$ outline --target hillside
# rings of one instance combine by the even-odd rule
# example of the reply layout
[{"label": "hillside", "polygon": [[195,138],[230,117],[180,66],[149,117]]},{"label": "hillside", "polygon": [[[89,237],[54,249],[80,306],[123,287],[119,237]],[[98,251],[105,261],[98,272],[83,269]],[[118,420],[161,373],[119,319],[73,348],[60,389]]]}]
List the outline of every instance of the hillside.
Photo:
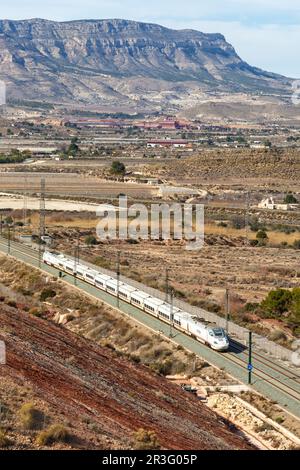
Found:
[{"label": "hillside", "polygon": [[157,25],[124,20],[87,20],[66,22],[62,23],[38,19],[20,21],[0,20],[0,61],[1,79],[7,82],[9,100],[28,100],[110,107],[114,109],[152,111],[166,109],[177,109],[193,107],[213,93],[244,93],[284,95],[288,94],[291,81],[281,76],[252,67],[241,59],[233,48],[221,34],[206,34],[192,30],[173,30]]},{"label": "hillside", "polygon": [[[161,447],[168,449],[243,449],[251,448],[243,439],[232,433],[224,422],[195,398],[143,366],[130,362],[108,348],[101,347],[49,321],[35,317],[27,312],[1,303],[0,308],[0,340],[5,341],[7,349],[7,365],[0,367],[0,393],[2,406],[7,410],[6,416],[14,415],[16,406],[21,406],[28,399],[29,389],[35,400],[49,415],[46,421],[59,423],[67,426],[72,436],[70,447],[77,448],[134,448],[134,432],[141,428],[155,432]],[[3,414],[1,424],[15,448],[35,448],[34,433],[22,437],[16,432],[18,419],[8,421]],[[15,396],[12,401],[9,390],[15,389]]]}]

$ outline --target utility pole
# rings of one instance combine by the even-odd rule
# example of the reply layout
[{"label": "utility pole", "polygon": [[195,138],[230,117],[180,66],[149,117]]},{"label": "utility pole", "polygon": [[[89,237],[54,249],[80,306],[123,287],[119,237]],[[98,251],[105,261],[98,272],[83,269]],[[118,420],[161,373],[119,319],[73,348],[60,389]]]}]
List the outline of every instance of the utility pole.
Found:
[{"label": "utility pole", "polygon": [[252,383],[252,372],[253,368],[252,361],[252,333],[253,332],[249,331],[249,350],[248,367],[248,384],[251,385]]},{"label": "utility pole", "polygon": [[40,201],[40,214],[39,235],[39,267],[41,267],[42,249],[42,238],[45,234],[45,179],[41,177]]},{"label": "utility pole", "polygon": [[11,236],[10,227],[8,224],[8,251],[7,249],[8,253],[9,255],[11,251]]},{"label": "utility pole", "polygon": [[174,292],[172,288],[170,291],[170,307],[171,305],[170,312],[170,330],[169,337],[172,338],[173,336],[173,331],[174,313],[173,304],[174,296]]},{"label": "utility pole", "polygon": [[245,221],[245,230],[246,242],[248,245],[249,241],[249,219],[250,201],[250,196],[249,189],[246,194],[246,204]]},{"label": "utility pole", "polygon": [[24,201],[23,208],[23,221],[24,227],[26,226],[27,218],[27,178],[25,175],[24,182],[24,186],[23,203]]},{"label": "utility pole", "polygon": [[226,324],[225,328],[227,335],[229,332],[229,325],[230,307],[229,289],[230,288],[226,288],[225,300],[226,306],[225,304],[226,320]]},{"label": "utility pole", "polygon": [[165,281],[165,301],[168,302],[169,292],[169,270],[170,269],[166,268]]},{"label": "utility pole", "polygon": [[120,282],[120,251],[118,251],[117,256],[117,265],[116,269],[117,277],[117,308],[119,308],[120,304],[119,290]]},{"label": "utility pole", "polygon": [[77,284],[77,268],[79,264],[80,254],[79,237],[79,233],[77,236],[77,240],[75,248],[74,259],[74,263],[75,271],[74,280],[76,286]]}]

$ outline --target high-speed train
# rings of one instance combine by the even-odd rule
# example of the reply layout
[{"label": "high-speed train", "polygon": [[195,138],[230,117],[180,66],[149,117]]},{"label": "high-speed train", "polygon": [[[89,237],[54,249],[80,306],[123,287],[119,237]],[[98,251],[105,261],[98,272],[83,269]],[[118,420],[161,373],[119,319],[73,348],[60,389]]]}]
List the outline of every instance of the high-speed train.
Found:
[{"label": "high-speed train", "polygon": [[44,263],[83,280],[101,290],[105,291],[114,296],[119,296],[120,299],[169,324],[173,324],[173,327],[186,333],[203,343],[208,345],[213,349],[219,351],[226,351],[229,347],[229,339],[224,329],[217,326],[182,310],[164,301],[121,281],[117,281],[116,279],[91,268],[81,263],[76,263],[74,259],[69,258],[63,254],[59,254],[48,252],[44,252],[43,257]]}]

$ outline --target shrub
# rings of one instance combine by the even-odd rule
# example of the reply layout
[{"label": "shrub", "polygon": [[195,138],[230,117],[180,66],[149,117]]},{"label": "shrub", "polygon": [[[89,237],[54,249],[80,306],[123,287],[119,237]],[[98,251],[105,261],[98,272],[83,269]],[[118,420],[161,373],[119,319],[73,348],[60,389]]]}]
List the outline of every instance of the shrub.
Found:
[{"label": "shrub", "polygon": [[270,338],[272,341],[287,340],[287,337],[285,333],[279,330],[276,330],[271,333]]},{"label": "shrub", "polygon": [[233,228],[237,229],[241,229],[245,228],[245,219],[244,217],[236,216],[232,218],[232,224]]},{"label": "shrub", "polygon": [[156,435],[154,431],[148,431],[142,428],[141,428],[136,432],[134,434],[134,440],[135,438],[134,446],[135,450],[156,450],[160,449],[160,446]]},{"label": "shrub", "polygon": [[10,441],[7,437],[4,432],[0,430],[0,448],[4,448],[9,446],[10,445]]},{"label": "shrub", "polygon": [[298,239],[294,241],[293,246],[295,249],[299,249],[300,251],[300,239]]},{"label": "shrub", "polygon": [[53,290],[48,288],[44,288],[40,295],[40,299],[41,301],[45,301],[49,298],[54,298],[56,296],[56,292]]},{"label": "shrub", "polygon": [[270,292],[264,301],[262,301],[261,306],[264,311],[272,317],[277,317],[281,315],[286,312],[288,312],[291,306],[293,295],[291,291],[284,289],[278,289]]},{"label": "shrub", "polygon": [[55,425],[52,425],[47,429],[39,433],[36,439],[36,443],[41,446],[48,445],[50,445],[56,442],[68,442],[70,439],[70,435],[66,427],[62,425],[58,424],[53,424]]},{"label": "shrub", "polygon": [[118,161],[113,161],[111,167],[111,173],[117,175],[124,175],[126,171],[126,167],[125,166],[122,162]]},{"label": "shrub", "polygon": [[275,418],[275,422],[279,424],[281,424],[286,420],[281,416],[279,416]]},{"label": "shrub", "polygon": [[284,203],[287,204],[297,204],[298,202],[298,201],[295,196],[291,193],[289,193],[285,196],[284,201]]},{"label": "shrub", "polygon": [[245,306],[244,308],[245,312],[255,312],[259,306],[259,304],[255,302],[248,302]]},{"label": "shrub", "polygon": [[95,236],[91,235],[88,235],[85,239],[85,244],[89,246],[95,245],[97,244],[97,240]]},{"label": "shrub", "polygon": [[257,240],[261,241],[265,241],[269,238],[268,237],[267,233],[263,230],[259,230],[256,235]]},{"label": "shrub", "polygon": [[109,260],[101,256],[95,256],[93,260],[93,264],[97,265],[98,266],[103,268],[110,269],[111,267]]},{"label": "shrub", "polygon": [[33,405],[35,404],[29,403],[25,403],[20,409],[18,414],[22,425],[25,429],[31,430],[35,429],[39,429],[44,421],[44,414]]},{"label": "shrub", "polygon": [[251,231],[256,232],[264,228],[263,226],[257,217],[252,217],[249,222]]},{"label": "shrub", "polygon": [[272,430],[274,429],[271,425],[267,423],[262,423],[264,424],[258,425],[254,428],[255,432],[259,433]]},{"label": "shrub", "polygon": [[32,307],[29,311],[28,313],[31,315],[38,317],[41,317],[42,316],[42,312],[36,307]]}]

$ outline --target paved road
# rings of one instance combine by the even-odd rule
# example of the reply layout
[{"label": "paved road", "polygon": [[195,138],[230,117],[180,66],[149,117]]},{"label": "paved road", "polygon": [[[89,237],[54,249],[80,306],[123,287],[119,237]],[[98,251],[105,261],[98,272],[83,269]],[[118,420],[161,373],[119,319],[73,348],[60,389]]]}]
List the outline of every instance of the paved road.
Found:
[{"label": "paved road", "polygon": [[[232,344],[229,353],[219,353],[214,351],[188,336],[174,329],[170,330],[170,326],[163,322],[120,300],[118,308],[121,314],[127,315],[148,328],[168,338],[175,343],[194,353],[211,364],[225,371],[243,383],[247,383],[248,378],[247,363],[247,351],[241,349],[236,343]],[[300,369],[297,373],[268,358],[254,352],[254,364],[252,388],[280,404],[296,416],[300,417]],[[65,273],[61,282],[65,282],[79,289],[97,299],[103,301],[116,309],[118,301],[115,297],[92,286]],[[10,255],[32,266],[39,267],[38,254],[35,250],[15,242],[11,242]],[[58,277],[58,270],[42,263],[40,268],[45,272]],[[7,240],[0,239],[0,252],[8,253]]]}]

